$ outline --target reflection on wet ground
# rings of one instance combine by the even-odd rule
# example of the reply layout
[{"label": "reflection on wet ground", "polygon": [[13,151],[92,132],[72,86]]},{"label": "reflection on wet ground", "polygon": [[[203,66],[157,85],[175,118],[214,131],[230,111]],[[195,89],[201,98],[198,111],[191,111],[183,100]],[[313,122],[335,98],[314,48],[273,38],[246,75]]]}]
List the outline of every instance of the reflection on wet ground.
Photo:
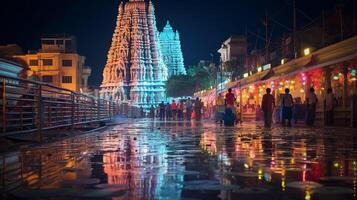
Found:
[{"label": "reflection on wet ground", "polygon": [[356,129],[340,128],[315,129],[309,128],[274,128],[268,131],[255,124],[247,124],[234,128],[223,128],[210,122],[157,122],[141,120],[128,124],[113,127],[103,132],[90,134],[77,137],[12,154],[9,159],[12,167],[16,166],[21,168],[20,175],[7,176],[7,186],[10,187],[10,182],[18,179],[25,187],[12,193],[16,198],[31,196],[31,199],[110,199],[116,200],[127,199],[275,199],[283,200],[344,199],[356,199],[357,169],[357,140]]}]

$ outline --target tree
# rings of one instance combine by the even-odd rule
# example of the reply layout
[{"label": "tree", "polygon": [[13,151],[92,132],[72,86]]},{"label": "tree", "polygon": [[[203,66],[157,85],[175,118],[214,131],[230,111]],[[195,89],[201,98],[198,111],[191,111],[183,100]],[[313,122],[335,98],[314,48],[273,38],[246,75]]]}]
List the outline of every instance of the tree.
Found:
[{"label": "tree", "polygon": [[223,67],[225,72],[232,72],[232,73],[237,69],[236,64],[237,63],[233,60],[229,61],[227,61],[223,63]]},{"label": "tree", "polygon": [[167,96],[174,97],[188,96],[192,96],[195,91],[195,81],[192,76],[186,75],[176,75],[178,76],[174,76],[170,77],[166,83],[166,88]]},{"label": "tree", "polygon": [[242,68],[243,70],[243,67],[238,65],[237,61],[235,60],[230,60],[232,61],[227,61],[223,63],[223,67],[225,72],[229,72],[231,75],[231,77],[230,77],[233,82],[235,78],[239,78],[243,73]]},{"label": "tree", "polygon": [[187,70],[187,75],[182,75],[174,76],[170,77],[166,84],[167,95],[173,97],[188,96],[192,96],[194,92],[202,90],[208,89],[212,86],[214,77],[209,73],[208,68],[204,67],[194,66],[190,66]]}]

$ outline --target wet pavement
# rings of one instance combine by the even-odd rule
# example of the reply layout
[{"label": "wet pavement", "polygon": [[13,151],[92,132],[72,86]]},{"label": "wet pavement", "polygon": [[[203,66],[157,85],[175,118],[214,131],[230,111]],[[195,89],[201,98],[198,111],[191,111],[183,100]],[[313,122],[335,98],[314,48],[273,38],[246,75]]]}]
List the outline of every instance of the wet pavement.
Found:
[{"label": "wet pavement", "polygon": [[225,128],[210,122],[165,122],[145,120],[138,120],[128,124],[114,126],[102,131],[67,139],[62,141],[12,153],[6,158],[7,169],[12,168],[18,172],[6,175],[6,185],[8,189],[19,184],[26,185],[20,189],[15,191],[9,199],[111,199],[115,200],[138,199],[249,199],[263,200],[267,199],[288,200],[341,200],[356,199],[357,173],[357,130],[348,128],[289,128],[275,127],[271,129],[264,129],[258,124],[246,124],[232,128]]}]

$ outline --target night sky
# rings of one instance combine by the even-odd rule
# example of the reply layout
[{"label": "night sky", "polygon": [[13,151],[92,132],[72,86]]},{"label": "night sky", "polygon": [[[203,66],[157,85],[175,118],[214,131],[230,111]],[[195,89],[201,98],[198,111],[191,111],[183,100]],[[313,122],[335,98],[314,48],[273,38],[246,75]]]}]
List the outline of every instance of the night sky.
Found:
[{"label": "night sky", "polygon": [[[25,51],[40,49],[40,37],[49,34],[59,34],[64,33],[73,35],[77,37],[78,49],[79,53],[87,58],[86,63],[93,69],[89,82],[90,86],[99,86],[102,79],[102,73],[106,60],[107,52],[110,46],[120,0],[62,0],[58,1],[52,0],[7,0],[1,2],[0,11],[0,44],[19,44]],[[245,34],[246,26],[250,32],[258,33],[264,36],[264,27],[262,23],[266,8],[273,19],[288,27],[292,27],[292,0],[261,1],[257,0],[153,0],[156,11],[157,28],[161,31],[167,20],[170,20],[171,25],[180,32],[183,51],[186,66],[196,64],[200,60],[210,60],[210,53],[215,53],[216,60],[218,57],[217,50],[222,42],[231,35]],[[309,23],[309,18],[314,18],[320,14],[323,8],[331,9],[340,0],[297,0],[299,26]],[[277,37],[283,32],[287,30],[277,24],[274,28],[273,37]],[[250,34],[248,38],[250,43],[255,43],[256,37]],[[258,40],[258,44],[262,42]]]}]

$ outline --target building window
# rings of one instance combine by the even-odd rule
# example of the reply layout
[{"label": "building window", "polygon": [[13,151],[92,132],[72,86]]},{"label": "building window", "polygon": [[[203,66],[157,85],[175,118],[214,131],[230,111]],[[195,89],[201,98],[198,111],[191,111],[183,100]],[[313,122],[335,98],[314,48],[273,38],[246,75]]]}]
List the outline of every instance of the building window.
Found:
[{"label": "building window", "polygon": [[65,45],[67,46],[71,46],[72,45],[72,41],[70,40],[65,40]]},{"label": "building window", "polygon": [[53,81],[53,76],[45,75],[46,76],[42,76],[42,81],[46,83],[52,83]]},{"label": "building window", "polygon": [[62,83],[72,83],[72,76],[62,76]]},{"label": "building window", "polygon": [[33,59],[30,59],[29,62],[29,66],[38,66],[38,60],[36,59],[37,60]]},{"label": "building window", "polygon": [[52,66],[53,64],[53,60],[51,59],[43,59],[43,66]]},{"label": "building window", "polygon": [[42,40],[42,44],[49,45],[54,45],[55,41],[53,40],[49,40],[45,39],[47,40]]},{"label": "building window", "polygon": [[62,60],[62,66],[67,67],[71,67],[72,65],[72,60]]},{"label": "building window", "polygon": [[63,45],[63,40],[56,40],[56,44],[59,45]]}]

